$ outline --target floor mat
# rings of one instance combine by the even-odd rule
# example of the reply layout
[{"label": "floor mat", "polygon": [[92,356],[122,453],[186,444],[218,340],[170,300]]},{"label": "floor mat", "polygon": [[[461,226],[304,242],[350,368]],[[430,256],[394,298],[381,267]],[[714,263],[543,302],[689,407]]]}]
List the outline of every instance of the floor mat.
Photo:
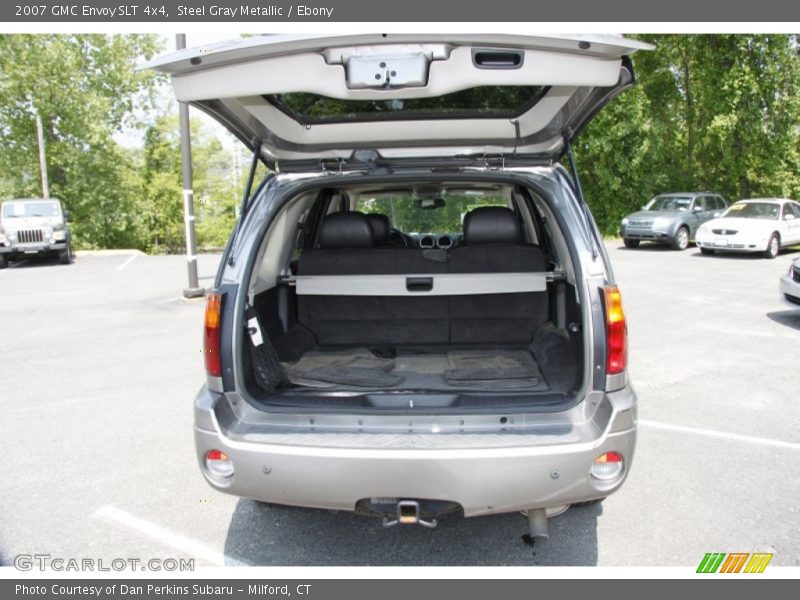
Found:
[{"label": "floor mat", "polygon": [[521,350],[517,351],[486,351],[477,350],[473,351],[452,351],[447,353],[447,359],[450,366],[443,374],[446,381],[451,385],[477,384],[491,386],[505,389],[523,387],[537,386],[544,383],[542,375],[537,364],[530,353]]},{"label": "floor mat", "polygon": [[515,390],[544,391],[549,388],[534,358],[526,350],[464,350],[436,353],[426,353],[399,350],[393,358],[379,357],[365,347],[345,350],[317,351],[307,353],[296,363],[283,365],[291,381],[296,385],[331,389],[338,387],[369,388],[396,388],[412,390],[471,391],[511,391]]},{"label": "floor mat", "polygon": [[396,387],[404,381],[402,376],[390,373],[394,366],[394,360],[376,357],[365,348],[347,351],[317,352],[306,353],[297,363],[284,365],[292,383],[307,386],[315,382],[360,387]]}]

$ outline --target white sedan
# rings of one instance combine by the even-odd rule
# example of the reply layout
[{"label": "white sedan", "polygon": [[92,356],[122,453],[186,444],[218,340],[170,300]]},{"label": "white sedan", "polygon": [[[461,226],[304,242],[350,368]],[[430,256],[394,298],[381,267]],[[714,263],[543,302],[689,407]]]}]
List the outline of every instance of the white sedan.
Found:
[{"label": "white sedan", "polygon": [[782,300],[796,308],[800,308],[800,257],[790,265],[787,273],[781,277],[779,286]]},{"label": "white sedan", "polygon": [[733,204],[718,218],[708,221],[699,227],[696,236],[696,244],[703,254],[711,254],[717,251],[746,252],[761,252],[766,258],[775,258],[782,247],[800,244],[800,204],[794,200],[769,198],[743,200]]}]

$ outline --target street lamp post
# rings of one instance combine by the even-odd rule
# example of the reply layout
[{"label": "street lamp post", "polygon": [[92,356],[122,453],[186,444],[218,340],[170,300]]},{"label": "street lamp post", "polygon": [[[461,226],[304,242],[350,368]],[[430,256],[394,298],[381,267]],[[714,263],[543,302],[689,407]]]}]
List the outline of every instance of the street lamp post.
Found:
[{"label": "street lamp post", "polygon": [[39,156],[42,193],[42,198],[49,198],[49,185],[45,150],[43,130],[42,122],[40,114],[37,111],[35,115],[35,119],[37,134],[38,152]]},{"label": "street lamp post", "polygon": [[[190,298],[203,296],[206,290],[199,286],[198,279],[193,191],[190,130],[189,109],[187,103],[179,102],[179,112],[182,166],[184,219],[185,223],[186,253],[188,276],[188,287],[183,290],[184,297]],[[186,34],[176,34],[176,48],[180,50],[186,47]]]}]

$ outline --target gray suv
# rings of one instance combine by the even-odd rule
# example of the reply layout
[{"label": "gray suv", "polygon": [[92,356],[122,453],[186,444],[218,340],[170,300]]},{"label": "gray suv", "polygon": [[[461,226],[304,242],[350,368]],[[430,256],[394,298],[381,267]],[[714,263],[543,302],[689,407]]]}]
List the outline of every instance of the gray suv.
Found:
[{"label": "gray suv", "polygon": [[0,268],[5,268],[9,261],[38,256],[57,256],[61,264],[70,264],[72,257],[70,232],[67,222],[67,216],[59,200],[44,198],[28,198],[3,201],[0,205]]},{"label": "gray suv", "polygon": [[637,248],[641,241],[651,241],[670,245],[677,250],[685,250],[694,239],[698,228],[705,222],[719,216],[729,205],[721,195],[708,192],[690,192],[686,193],[659,194],[643,207],[642,211],[631,214],[622,219],[619,232],[627,248]]},{"label": "gray suv", "polygon": [[[194,433],[199,467],[215,490],[264,502],[356,512],[383,517],[384,526],[414,524],[432,527],[443,514],[474,516],[524,511],[533,537],[547,536],[547,519],[577,504],[599,501],[620,488],[631,469],[636,439],[636,397],[627,372],[627,328],[619,290],[600,235],[582,195],[571,149],[572,139],[604,104],[635,81],[629,54],[650,46],[617,36],[388,35],[254,37],[209,49],[186,50],[155,60],[149,67],[170,75],[177,97],[218,119],[254,152],[239,219],[207,297],[204,336],[206,380],[194,403]],[[259,161],[271,170],[259,184],[252,179]]]}]

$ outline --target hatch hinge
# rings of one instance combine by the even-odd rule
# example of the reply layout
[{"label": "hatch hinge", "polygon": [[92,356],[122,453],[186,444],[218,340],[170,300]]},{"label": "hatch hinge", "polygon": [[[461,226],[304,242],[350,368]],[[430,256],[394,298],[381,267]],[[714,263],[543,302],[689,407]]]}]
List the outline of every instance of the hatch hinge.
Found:
[{"label": "hatch hinge", "polygon": [[346,161],[341,158],[334,159],[319,159],[319,168],[324,175],[341,175],[343,172],[345,167]]},{"label": "hatch hinge", "polygon": [[505,170],[505,164],[506,158],[504,154],[492,155],[488,154],[484,154],[482,158],[484,168],[488,171],[501,171]]}]

